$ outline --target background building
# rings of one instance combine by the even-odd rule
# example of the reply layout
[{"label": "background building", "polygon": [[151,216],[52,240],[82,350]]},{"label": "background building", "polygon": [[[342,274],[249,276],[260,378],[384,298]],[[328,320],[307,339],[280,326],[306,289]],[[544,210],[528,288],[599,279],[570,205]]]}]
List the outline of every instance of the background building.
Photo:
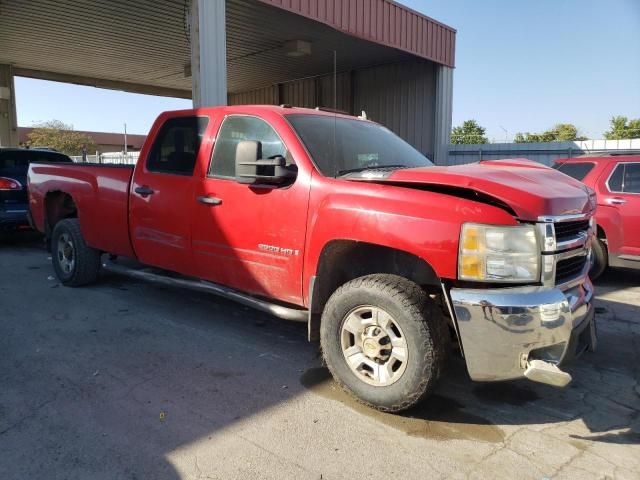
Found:
[{"label": "background building", "polygon": [[81,0],[3,0],[0,21],[0,143],[18,144],[13,75],[159,95],[192,98],[195,106],[247,103],[287,104],[309,107],[329,107],[357,115],[364,109],[369,117],[384,124],[439,163],[445,163],[451,125],[452,81],[455,58],[455,29],[389,0],[170,0],[127,2],[101,2]]},{"label": "background building", "polygon": [[[93,139],[97,147],[98,153],[120,152],[124,150],[124,133],[97,132],[91,131],[76,131],[79,133],[85,134]],[[146,135],[131,134],[127,134],[126,138],[128,151],[138,151],[142,148]],[[29,133],[34,129],[31,127],[18,127],[18,139],[20,145],[25,145],[29,143]],[[87,152],[90,154],[95,154],[95,152]]]}]

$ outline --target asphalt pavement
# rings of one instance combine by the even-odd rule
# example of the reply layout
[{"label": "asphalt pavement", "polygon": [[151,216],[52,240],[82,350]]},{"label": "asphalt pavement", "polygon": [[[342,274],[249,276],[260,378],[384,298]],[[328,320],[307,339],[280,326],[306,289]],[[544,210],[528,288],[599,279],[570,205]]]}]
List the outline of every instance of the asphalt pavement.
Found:
[{"label": "asphalt pavement", "polygon": [[569,370],[575,381],[564,390],[524,381],[489,384],[473,383],[468,379],[462,359],[451,358],[448,375],[434,395],[420,407],[403,415],[383,414],[363,407],[338,390],[322,366],[317,347],[306,342],[306,325],[285,322],[226,300],[201,293],[157,286],[106,273],[95,286],[74,289],[61,286],[54,276],[49,255],[38,238],[26,234],[0,239],[0,480],[71,479],[415,479],[464,478],[493,479],[640,479],[640,272],[611,271],[597,284],[598,352],[586,354]]}]

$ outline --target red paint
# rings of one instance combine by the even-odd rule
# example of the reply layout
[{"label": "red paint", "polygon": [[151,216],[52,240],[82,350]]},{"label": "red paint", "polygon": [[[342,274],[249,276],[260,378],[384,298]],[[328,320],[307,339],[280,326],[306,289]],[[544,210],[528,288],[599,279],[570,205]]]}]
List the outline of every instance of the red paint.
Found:
[{"label": "red paint", "polygon": [[[315,275],[322,250],[332,241],[347,240],[366,242],[401,250],[425,259],[442,279],[456,279],[458,238],[462,222],[474,222],[507,225],[517,224],[516,218],[504,209],[494,205],[427,190],[447,186],[483,193],[509,206],[521,220],[533,221],[542,215],[555,215],[588,209],[588,195],[580,182],[567,182],[566,177],[546,167],[526,161],[505,161],[461,167],[398,170],[385,180],[354,181],[324,177],[314,167],[305,149],[285,119],[287,114],[332,115],[312,110],[283,108],[271,106],[233,106],[165,113],[154,123],[135,170],[126,168],[83,165],[32,165],[29,173],[32,216],[38,229],[45,230],[43,200],[48,192],[59,191],[70,193],[77,205],[82,231],[89,245],[107,252],[136,257],[145,263],[210,280],[247,292],[298,305],[308,305],[310,278]],[[224,116],[229,114],[246,114],[262,118],[278,132],[299,168],[294,184],[284,188],[256,188],[231,180],[206,177],[215,139]],[[193,176],[186,177],[148,172],[145,166],[150,147],[164,121],[175,116],[195,114],[210,117]],[[222,205],[212,206],[197,202],[199,195],[221,198]],[[134,189],[143,186],[154,189],[153,195],[143,199]]]},{"label": "red paint", "polygon": [[[640,258],[640,194],[632,193],[617,193],[609,191],[606,183],[616,167],[622,163],[640,163],[640,156],[628,156],[596,157],[575,158],[559,160],[555,163],[590,163],[594,165],[593,169],[582,180],[584,184],[595,190],[597,198],[596,222],[605,235],[610,258],[621,255],[629,255]],[[624,204],[616,205],[609,202],[618,199],[624,200]],[[640,269],[640,261],[637,265]]]}]

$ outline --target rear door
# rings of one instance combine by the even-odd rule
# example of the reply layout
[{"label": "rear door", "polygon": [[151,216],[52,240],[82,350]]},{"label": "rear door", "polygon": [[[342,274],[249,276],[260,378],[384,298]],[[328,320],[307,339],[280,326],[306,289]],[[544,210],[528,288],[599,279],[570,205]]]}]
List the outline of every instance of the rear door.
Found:
[{"label": "rear door", "polygon": [[143,263],[194,276],[191,252],[191,218],[194,200],[194,169],[197,162],[201,144],[208,122],[208,117],[188,115],[168,118],[158,127],[154,127],[155,134],[153,144],[141,156],[132,181],[130,196],[130,229],[133,246],[139,260]]},{"label": "rear door", "polygon": [[620,215],[620,223],[622,227],[622,244],[619,254],[631,257],[635,260],[640,260],[640,162],[621,162],[616,165],[606,183],[606,194],[603,199],[605,204],[617,210]]}]

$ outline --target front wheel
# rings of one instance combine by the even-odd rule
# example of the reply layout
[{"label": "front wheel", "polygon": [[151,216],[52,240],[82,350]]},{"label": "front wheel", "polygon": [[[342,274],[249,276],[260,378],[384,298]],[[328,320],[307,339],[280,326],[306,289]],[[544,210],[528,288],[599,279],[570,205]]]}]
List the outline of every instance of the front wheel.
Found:
[{"label": "front wheel", "polygon": [[592,242],[592,263],[590,269],[589,275],[592,280],[596,279],[603,274],[608,266],[608,255],[607,246],[599,238],[594,238]]},{"label": "front wheel", "polygon": [[63,219],[55,225],[51,238],[52,263],[56,274],[61,283],[67,286],[79,286],[92,283],[97,279],[100,268],[101,255],[99,251],[87,246],[81,232],[78,219]]},{"label": "front wheel", "polygon": [[449,332],[439,308],[417,284],[396,275],[376,274],[355,279],[340,287],[329,299],[323,313],[321,323],[321,345],[325,361],[337,383],[363,403],[382,411],[397,412],[410,408],[427,396],[433,389],[444,367],[449,339]]}]

